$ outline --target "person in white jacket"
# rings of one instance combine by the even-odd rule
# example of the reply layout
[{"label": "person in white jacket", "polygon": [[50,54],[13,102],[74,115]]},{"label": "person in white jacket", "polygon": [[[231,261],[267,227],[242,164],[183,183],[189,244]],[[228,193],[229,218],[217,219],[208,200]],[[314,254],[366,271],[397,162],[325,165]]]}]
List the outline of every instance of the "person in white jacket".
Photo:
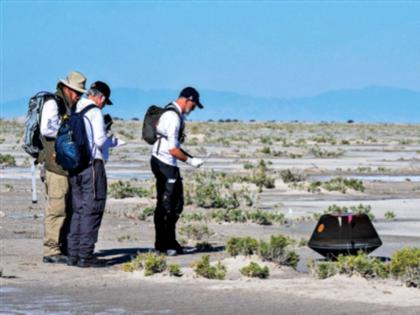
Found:
[{"label": "person in white jacket", "polygon": [[97,241],[100,226],[105,206],[107,194],[107,179],[104,165],[106,161],[103,158],[108,156],[107,150],[111,147],[119,145],[121,141],[114,137],[108,137],[104,122],[104,118],[102,110],[106,104],[111,105],[112,103],[110,99],[111,90],[107,84],[101,81],[97,81],[91,85],[86,98],[81,99],[77,104],[76,112],[80,112],[86,107],[90,105],[97,105],[85,113],[84,118],[86,133],[89,143],[92,158],[88,167],[73,174],[70,174],[70,185],[72,193],[72,199],[73,213],[70,225],[70,231],[68,235],[68,265],[82,267],[102,267],[106,265],[105,261],[97,259],[94,255],[94,248]]}]

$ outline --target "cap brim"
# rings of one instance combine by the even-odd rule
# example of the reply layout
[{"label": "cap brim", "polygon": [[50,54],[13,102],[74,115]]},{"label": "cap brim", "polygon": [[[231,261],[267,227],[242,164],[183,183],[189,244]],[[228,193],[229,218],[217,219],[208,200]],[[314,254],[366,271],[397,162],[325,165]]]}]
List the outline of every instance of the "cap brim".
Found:
[{"label": "cap brim", "polygon": [[201,109],[203,109],[204,106],[199,102],[196,102],[196,105]]},{"label": "cap brim", "polygon": [[58,81],[71,89],[81,93],[86,93],[87,91],[87,90],[79,88],[80,87],[74,86],[72,85],[67,82],[66,80],[61,79]]},{"label": "cap brim", "polygon": [[113,105],[112,101],[109,99],[107,99],[106,104],[109,105]]}]

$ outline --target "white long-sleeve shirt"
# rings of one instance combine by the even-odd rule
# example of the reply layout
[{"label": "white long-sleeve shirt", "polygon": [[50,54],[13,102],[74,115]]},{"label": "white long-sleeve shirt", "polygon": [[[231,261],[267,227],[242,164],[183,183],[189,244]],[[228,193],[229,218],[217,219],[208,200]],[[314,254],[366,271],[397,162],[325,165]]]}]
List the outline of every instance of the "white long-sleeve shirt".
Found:
[{"label": "white long-sleeve shirt", "polygon": [[[109,148],[113,147],[118,145],[118,139],[114,137],[107,137],[105,128],[103,115],[101,109],[97,107],[95,107],[86,112],[84,119],[86,132],[93,158],[102,160],[107,161],[109,156]],[[81,98],[77,104],[76,112],[80,112],[87,106],[91,104],[95,104],[92,100],[85,98]]]},{"label": "white long-sleeve shirt", "polygon": [[[177,166],[177,160],[170,152],[171,149],[176,148],[180,148],[180,143],[178,138],[180,129],[182,123],[178,114],[173,111],[166,111],[161,116],[157,125],[157,132],[161,134],[167,136],[162,138],[154,143],[152,151],[152,155],[154,156],[164,163],[169,164],[167,165]],[[173,106],[177,107],[177,111],[181,112],[180,106],[175,102],[172,102]]]},{"label": "white long-sleeve shirt", "polygon": [[55,99],[50,99],[44,103],[42,111],[41,116],[40,132],[42,136],[52,138],[56,138],[58,130],[61,124],[61,119],[58,113],[58,105]]}]

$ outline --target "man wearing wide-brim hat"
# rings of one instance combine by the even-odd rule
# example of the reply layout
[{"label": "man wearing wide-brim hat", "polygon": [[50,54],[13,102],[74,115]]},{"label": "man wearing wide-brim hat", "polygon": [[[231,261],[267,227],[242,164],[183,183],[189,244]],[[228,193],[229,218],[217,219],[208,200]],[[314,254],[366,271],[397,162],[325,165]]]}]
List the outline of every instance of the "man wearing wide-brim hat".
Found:
[{"label": "man wearing wide-brim hat", "polygon": [[54,146],[57,133],[63,119],[66,115],[70,115],[72,108],[85,92],[86,77],[79,72],[73,71],[64,79],[60,79],[57,84],[56,93],[48,97],[42,107],[40,115],[40,136],[43,147],[37,162],[43,163],[45,171],[45,180],[47,205],[45,211],[44,222],[43,263],[67,263],[67,249],[66,242],[68,226],[67,218],[70,216],[71,207],[69,193],[68,173],[55,161],[56,154]]}]

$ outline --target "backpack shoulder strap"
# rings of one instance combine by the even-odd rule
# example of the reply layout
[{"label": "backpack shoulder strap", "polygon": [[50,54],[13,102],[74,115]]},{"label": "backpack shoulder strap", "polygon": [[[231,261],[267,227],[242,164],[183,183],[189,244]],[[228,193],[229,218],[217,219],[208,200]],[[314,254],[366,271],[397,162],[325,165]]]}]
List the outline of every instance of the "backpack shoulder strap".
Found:
[{"label": "backpack shoulder strap", "polygon": [[78,114],[82,116],[83,116],[90,110],[97,107],[97,106],[93,104],[89,104],[89,105],[82,109]]},{"label": "backpack shoulder strap", "polygon": [[176,113],[179,117],[182,123],[183,119],[182,115],[179,111],[173,104],[174,103],[170,103],[164,107],[165,111],[172,111]]}]

